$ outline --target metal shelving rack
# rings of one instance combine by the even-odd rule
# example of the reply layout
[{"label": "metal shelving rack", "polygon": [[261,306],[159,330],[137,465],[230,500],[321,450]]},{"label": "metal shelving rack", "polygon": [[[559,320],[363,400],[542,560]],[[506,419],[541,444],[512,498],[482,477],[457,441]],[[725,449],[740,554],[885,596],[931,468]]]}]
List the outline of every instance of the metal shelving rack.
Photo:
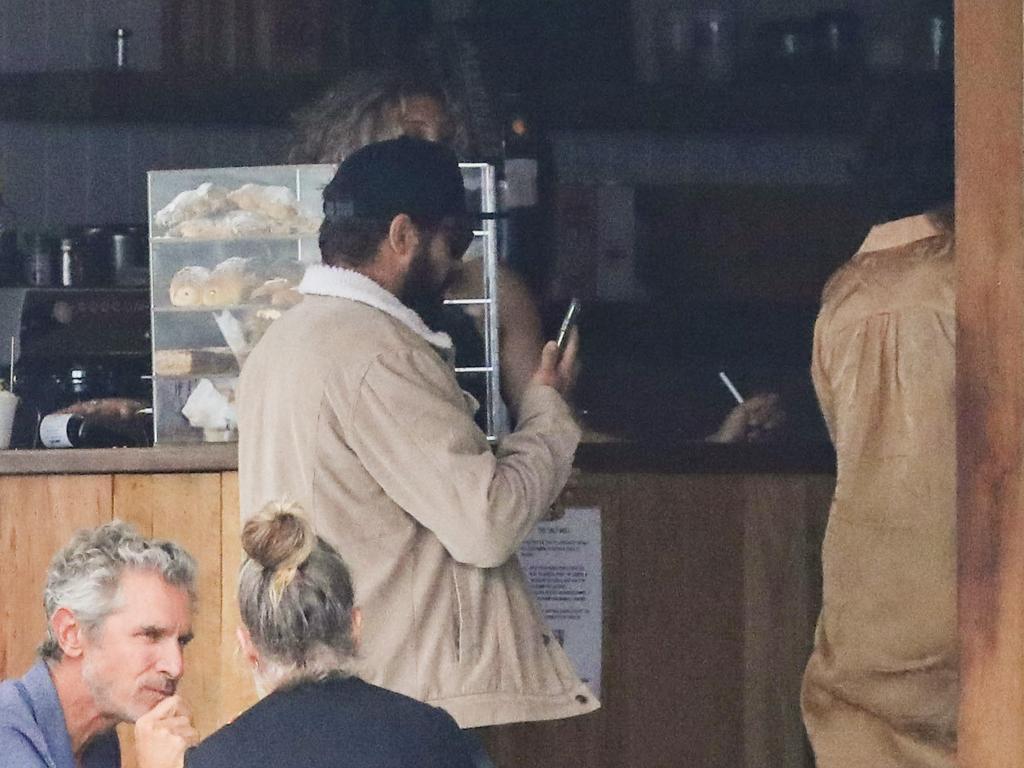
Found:
[{"label": "metal shelving rack", "polygon": [[492,442],[496,441],[505,429],[501,411],[500,374],[498,294],[498,243],[496,219],[497,215],[497,184],[494,166],[482,163],[460,163],[468,190],[473,191],[478,173],[480,196],[478,227],[474,228],[475,236],[482,244],[483,274],[482,295],[474,298],[448,299],[445,303],[451,305],[484,305],[484,365],[477,367],[456,367],[456,375],[484,375],[486,379],[486,402],[480,405],[485,408],[487,437]]}]

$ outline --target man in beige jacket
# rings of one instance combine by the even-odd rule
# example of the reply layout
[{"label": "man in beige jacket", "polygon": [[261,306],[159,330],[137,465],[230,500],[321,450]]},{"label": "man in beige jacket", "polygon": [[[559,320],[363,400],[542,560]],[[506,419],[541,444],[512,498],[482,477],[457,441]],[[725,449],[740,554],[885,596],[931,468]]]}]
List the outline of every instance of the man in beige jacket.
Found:
[{"label": "man in beige jacket", "polygon": [[364,618],[365,652],[359,672],[366,680],[447,709],[463,727],[560,718],[591,712],[599,706],[547,628],[526,586],[514,552],[558,495],[568,477],[580,432],[563,397],[575,380],[576,335],[562,356],[551,342],[521,402],[518,428],[491,451],[453,374],[451,340],[423,322],[441,300],[448,279],[472,236],[458,163],[448,148],[418,139],[402,138],[370,145],[348,157],[324,192],[325,219],[319,238],[324,263],[310,267],[300,287],[306,298],[271,327],[246,361],[239,388],[239,460],[242,515],[245,520],[269,500],[290,497],[309,510],[318,533],[337,548],[351,568]]}]

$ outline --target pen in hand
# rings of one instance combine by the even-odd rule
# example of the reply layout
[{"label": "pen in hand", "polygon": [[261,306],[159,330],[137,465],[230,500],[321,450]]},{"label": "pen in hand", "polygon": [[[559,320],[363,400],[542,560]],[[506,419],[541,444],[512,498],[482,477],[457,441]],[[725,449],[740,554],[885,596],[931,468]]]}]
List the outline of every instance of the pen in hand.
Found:
[{"label": "pen in hand", "polygon": [[722,382],[732,395],[738,404],[742,405],[745,401],[743,397],[736,388],[724,371],[719,371],[718,375]]}]

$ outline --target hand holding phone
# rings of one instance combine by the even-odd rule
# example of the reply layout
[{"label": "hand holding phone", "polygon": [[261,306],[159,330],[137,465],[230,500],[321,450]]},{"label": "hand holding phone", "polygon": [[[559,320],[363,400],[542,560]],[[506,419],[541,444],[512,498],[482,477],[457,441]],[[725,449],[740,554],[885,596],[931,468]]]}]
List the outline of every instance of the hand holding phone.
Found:
[{"label": "hand holding phone", "polygon": [[533,382],[553,387],[561,393],[564,397],[568,398],[575,385],[579,369],[579,363],[577,358],[578,340],[578,332],[574,332],[580,312],[580,301],[573,299],[563,319],[555,342],[548,341],[542,349],[540,364],[532,378]]},{"label": "hand holding phone", "polygon": [[581,303],[577,298],[573,298],[569,306],[560,326],[556,342],[560,352],[564,352],[570,336],[572,329],[577,325]]}]

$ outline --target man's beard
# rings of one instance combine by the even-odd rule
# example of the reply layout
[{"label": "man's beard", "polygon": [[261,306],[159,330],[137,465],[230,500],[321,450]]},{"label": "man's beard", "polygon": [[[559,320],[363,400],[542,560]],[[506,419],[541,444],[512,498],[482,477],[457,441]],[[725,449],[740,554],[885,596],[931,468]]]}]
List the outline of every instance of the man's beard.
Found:
[{"label": "man's beard", "polygon": [[129,710],[128,706],[115,702],[110,682],[98,675],[87,658],[82,670],[83,679],[98,711],[105,717],[118,722],[134,722],[138,714]]},{"label": "man's beard", "polygon": [[[102,678],[88,658],[82,667],[82,676],[96,707],[102,715],[118,722],[133,722],[148,709],[143,709],[137,701],[131,701],[119,704],[115,700],[112,683]],[[165,696],[173,695],[177,686],[175,681],[168,680],[160,676],[156,676],[151,682],[151,687],[157,689],[163,689]]]},{"label": "man's beard", "polygon": [[447,284],[437,285],[429,255],[429,242],[425,240],[420,242],[412,258],[400,300],[408,307],[414,310],[430,328],[436,330],[441,326],[444,309],[444,295]]}]

